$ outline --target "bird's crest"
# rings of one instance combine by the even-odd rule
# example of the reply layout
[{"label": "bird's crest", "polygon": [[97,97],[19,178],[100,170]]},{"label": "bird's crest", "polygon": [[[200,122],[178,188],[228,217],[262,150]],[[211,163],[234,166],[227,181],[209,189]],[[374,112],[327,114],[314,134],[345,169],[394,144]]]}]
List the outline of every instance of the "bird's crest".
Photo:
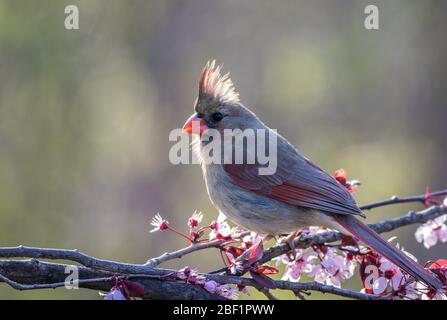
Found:
[{"label": "bird's crest", "polygon": [[214,61],[208,61],[201,73],[199,83],[199,99],[209,99],[220,102],[225,103],[232,103],[239,102],[239,93],[235,90],[233,82],[230,78],[228,73],[221,75],[222,66],[216,65],[215,59]]}]

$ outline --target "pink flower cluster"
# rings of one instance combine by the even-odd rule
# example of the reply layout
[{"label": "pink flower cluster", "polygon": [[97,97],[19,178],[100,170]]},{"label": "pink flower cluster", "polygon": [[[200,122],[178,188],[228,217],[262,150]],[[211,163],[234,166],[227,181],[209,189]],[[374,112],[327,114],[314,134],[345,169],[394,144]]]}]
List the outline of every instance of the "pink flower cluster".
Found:
[{"label": "pink flower cluster", "polygon": [[221,284],[213,280],[207,280],[205,276],[199,275],[197,271],[192,269],[189,267],[184,267],[178,271],[176,275],[178,279],[185,281],[187,283],[196,285],[201,287],[213,294],[216,294],[224,297],[228,299],[237,299],[238,295],[238,288],[233,288],[226,284]]},{"label": "pink flower cluster", "polygon": [[212,240],[217,239],[226,240],[230,240],[232,239],[232,235],[236,233],[237,232],[237,228],[231,228],[228,223],[227,224],[226,218],[224,215],[220,214],[217,220],[211,222],[210,227],[211,230],[209,234],[209,239]]},{"label": "pink flower cluster", "polygon": [[[153,229],[149,232],[164,231],[170,231],[187,239],[191,243],[216,239],[232,241],[233,239],[232,235],[238,232],[239,228],[231,228],[226,221],[224,215],[220,215],[217,220],[210,223],[209,225],[200,227],[200,225],[203,219],[203,213],[195,211],[187,221],[187,224],[189,228],[189,234],[185,234],[170,226],[169,221],[163,218],[157,213],[151,222]],[[207,229],[209,230],[208,239],[202,239]]]},{"label": "pink flower cluster", "polygon": [[443,215],[435,219],[430,220],[424,224],[419,227],[416,231],[415,236],[417,241],[421,243],[428,249],[437,244],[438,241],[443,242],[447,242],[447,226],[445,223],[447,220],[447,215]]},{"label": "pink flower cluster", "polygon": [[[285,270],[282,279],[287,281],[298,282],[303,275],[311,278],[320,283],[341,287],[342,282],[352,277],[354,273],[357,264],[353,257],[353,255],[336,249],[336,248],[325,246],[316,246],[312,248],[298,249],[294,251],[294,257],[290,259],[290,255],[284,255],[277,259],[277,264],[285,264]],[[321,228],[310,227],[301,231],[309,234],[313,234],[327,231]]]},{"label": "pink flower cluster", "polygon": [[[361,258],[360,271],[364,287],[361,292],[371,293],[392,299],[415,300],[447,300],[446,289],[434,290],[429,288],[424,284],[416,281],[407,274],[405,274],[395,265],[384,258],[379,256],[372,251]],[[443,260],[439,260],[429,267],[434,273],[438,274],[444,283],[446,283],[447,269],[447,261]],[[402,251],[415,260],[414,256],[403,250]]]},{"label": "pink flower cluster", "polygon": [[[301,280],[303,275],[321,283],[341,287],[343,281],[352,278],[358,265],[363,287],[362,292],[386,297],[390,299],[414,299],[423,300],[447,299],[446,290],[435,291],[416,281],[391,262],[366,248],[359,246],[355,241],[343,240],[339,247],[317,246],[310,248],[294,250],[294,256],[284,255],[276,259],[277,265],[284,264],[286,268],[281,280],[296,282]],[[433,271],[447,284],[447,260],[440,260],[428,267]],[[314,234],[326,231],[325,229],[311,227],[302,230],[307,234]],[[412,259],[417,260],[414,256],[404,250],[397,244],[396,246]]]}]

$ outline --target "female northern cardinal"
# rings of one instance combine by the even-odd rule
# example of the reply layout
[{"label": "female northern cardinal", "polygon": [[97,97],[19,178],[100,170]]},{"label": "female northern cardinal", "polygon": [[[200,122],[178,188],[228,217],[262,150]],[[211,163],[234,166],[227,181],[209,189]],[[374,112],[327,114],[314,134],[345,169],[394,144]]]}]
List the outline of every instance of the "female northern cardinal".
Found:
[{"label": "female northern cardinal", "polygon": [[[199,94],[194,108],[195,112],[184,125],[183,129],[190,134],[193,133],[193,123],[198,124],[199,136],[204,136],[209,128],[213,128],[223,135],[225,129],[264,129],[277,138],[277,171],[271,175],[259,175],[260,164],[255,163],[225,164],[202,162],[202,167],[208,193],[213,205],[233,222],[260,234],[275,235],[292,232],[306,226],[322,226],[337,230],[354,236],[417,279],[436,289],[441,288],[442,284],[436,276],[421,266],[384,239],[355,216],[364,216],[350,193],[335,179],[299,153],[287,140],[270,129],[253,113],[240,103],[239,97],[228,74],[222,76],[214,61],[206,64],[201,73],[199,84]],[[201,138],[197,156],[201,159],[205,158],[202,151],[209,140]]]}]

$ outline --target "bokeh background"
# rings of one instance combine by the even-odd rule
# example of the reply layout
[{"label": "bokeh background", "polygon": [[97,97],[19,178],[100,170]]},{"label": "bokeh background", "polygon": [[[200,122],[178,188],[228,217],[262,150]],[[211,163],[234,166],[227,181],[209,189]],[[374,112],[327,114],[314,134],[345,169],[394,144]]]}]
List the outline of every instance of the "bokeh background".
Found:
[{"label": "bokeh background", "polygon": [[[265,0],[227,1],[152,1],[0,0],[0,246],[25,245],[79,249],[97,257],[139,263],[153,256],[186,245],[182,239],[167,233],[149,234],[151,217],[158,211],[179,229],[186,230],[186,220],[194,210],[203,211],[206,221],[215,220],[217,213],[207,198],[199,165],[173,166],[168,159],[170,130],[180,127],[193,110],[199,72],[207,59],[216,58],[232,76],[244,104],[250,107],[272,128],[276,128],[305,154],[330,172],[342,167],[347,169],[351,177],[364,182],[355,196],[360,204],[389,197],[394,194],[406,195],[423,193],[428,185],[434,190],[447,187],[446,104],[447,3],[440,1],[330,1]],[[70,298],[101,299],[96,291],[65,289],[19,292],[0,284],[0,298]],[[415,227],[407,227],[386,236],[397,235],[399,242],[423,262],[432,258],[446,258],[446,243],[427,250],[414,240]],[[218,253],[211,249],[165,265],[178,268],[188,264],[207,272],[222,265]],[[380,12],[380,31],[369,31],[364,28],[364,7],[369,4],[378,4]],[[79,5],[81,29],[72,31],[64,29],[64,7],[69,4]],[[371,222],[420,208],[418,204],[385,208],[368,213]],[[356,277],[345,285],[357,289],[360,280]],[[314,294],[312,298],[335,298]]]}]

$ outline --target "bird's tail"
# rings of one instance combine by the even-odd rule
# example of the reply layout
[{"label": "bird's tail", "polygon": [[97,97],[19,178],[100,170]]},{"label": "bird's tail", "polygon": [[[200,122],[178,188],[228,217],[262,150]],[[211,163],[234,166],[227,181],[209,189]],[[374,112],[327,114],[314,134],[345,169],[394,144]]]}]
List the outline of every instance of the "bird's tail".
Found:
[{"label": "bird's tail", "polygon": [[334,215],[335,221],[355,237],[364,242],[368,246],[396,265],[419,281],[421,281],[435,289],[440,289],[443,285],[441,281],[431,272],[425,269],[419,264],[410,258],[392,244],[385,240],[377,233],[355,217],[346,215]]}]

